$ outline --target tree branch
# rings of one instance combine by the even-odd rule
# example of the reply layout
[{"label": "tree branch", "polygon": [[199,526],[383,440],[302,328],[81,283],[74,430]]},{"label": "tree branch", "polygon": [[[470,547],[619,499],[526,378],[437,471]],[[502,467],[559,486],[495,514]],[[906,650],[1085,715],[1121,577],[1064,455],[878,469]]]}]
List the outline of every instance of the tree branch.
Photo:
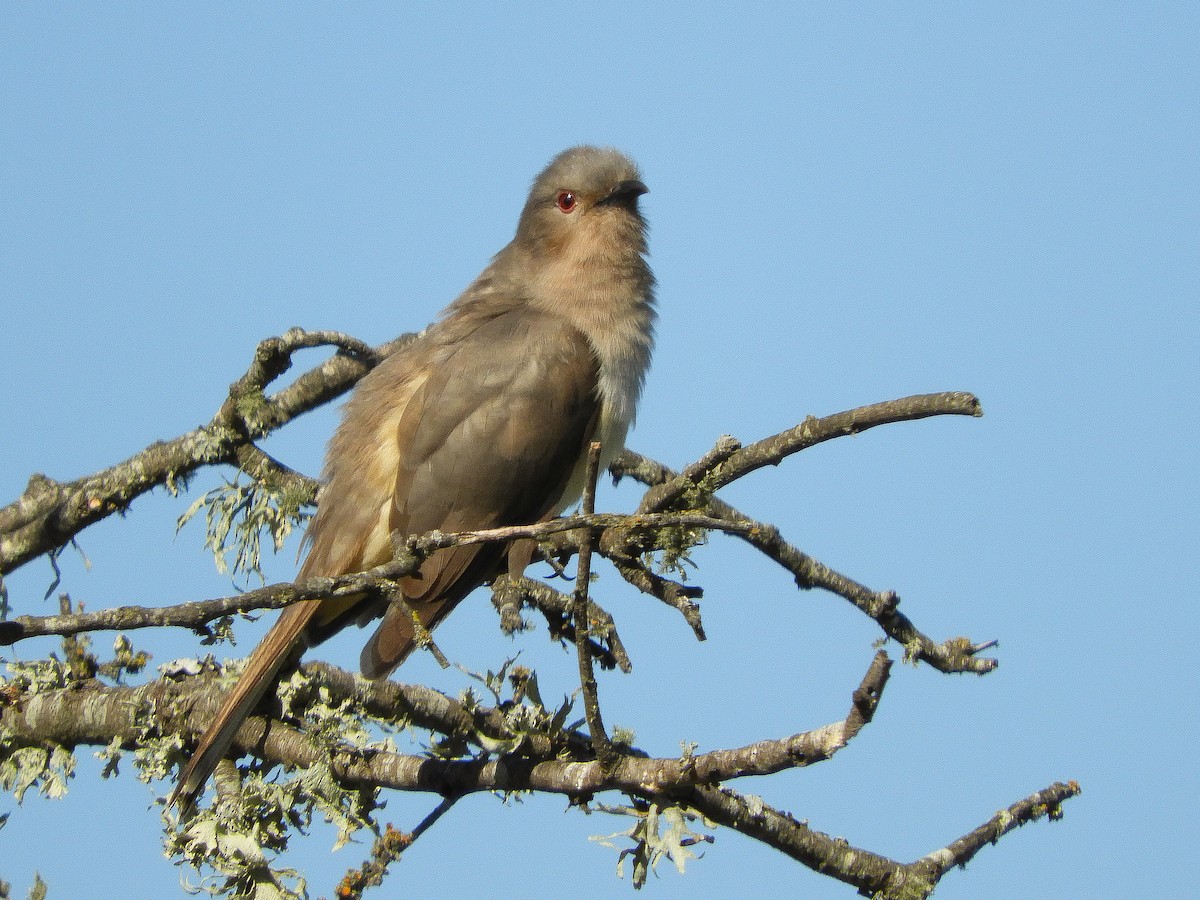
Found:
[{"label": "tree branch", "polygon": [[[842,721],[789,736],[672,758],[656,758],[607,738],[592,664],[630,666],[611,618],[588,597],[593,553],[607,556],[626,580],[679,611],[701,640],[704,636],[697,603],[701,591],[649,571],[646,555],[660,550],[668,568],[710,530],[736,535],[787,570],[800,588],[820,587],[846,599],[904,646],[906,655],[947,672],[989,672],[997,662],[978,655],[989,646],[960,638],[934,643],[899,612],[896,592],[871,590],[822,564],[786,541],[775,526],[749,519],[714,493],[739,478],[821,442],[886,424],[934,416],[983,414],[973,394],[954,392],[913,396],[814,419],[744,447],[728,436],[680,473],[632,453],[621,454],[610,469],[617,479],[626,474],[650,486],[635,515],[594,514],[595,469],[599,445],[593,445],[582,514],[533,525],[400,538],[393,562],[354,575],[272,585],[238,595],[161,608],[130,606],[83,614],[65,605],[60,615],[0,621],[0,645],[53,633],[67,638],[70,667],[50,659],[0,683],[0,726],[7,748],[93,745],[151,750],[160,765],[179,753],[174,734],[194,738],[212,718],[228,680],[209,661],[194,678],[165,677],[139,687],[107,686],[89,674],[138,670],[126,662],[99,669],[75,634],[173,625],[204,632],[209,622],[225,616],[302,601],[373,593],[396,596],[399,582],[438,549],[488,542],[541,541],[578,555],[578,574],[572,595],[524,578],[498,578],[494,594],[505,628],[519,627],[523,602],[545,611],[553,634],[575,642],[588,731],[561,725],[570,707],[546,711],[531,679],[515,684],[512,698],[488,707],[418,686],[366,681],[333,665],[304,665],[276,701],[242,723],[233,746],[267,764],[307,768],[367,797],[375,787],[441,794],[443,801],[410,835],[386,828],[363,866],[347,873],[338,893],[353,897],[381,879],[390,863],[461,796],[476,791],[536,791],[562,794],[582,803],[601,792],[618,791],[641,804],[668,804],[739,831],[869,895],[895,900],[927,897],[943,875],[1016,827],[1044,816],[1060,818],[1062,802],[1080,793],[1076,782],[1057,783],[1001,811],[973,831],[908,865],[848,845],[724,784],[735,778],[764,776],[826,760],[848,744],[874,716],[892,665],[884,652],[876,653]],[[266,454],[254,441],[347,390],[375,364],[413,339],[409,334],[375,350],[343,333],[292,330],[258,344],[253,359],[209,423],[93,475],[62,484],[35,473],[21,497],[0,511],[0,577],[42,554],[54,555],[87,526],[127,507],[139,496],[161,485],[171,490],[204,465],[229,464],[291,501],[314,501],[318,483]],[[442,758],[395,753],[388,745],[361,748],[348,739],[344,723],[415,726],[446,738]],[[269,397],[265,390],[290,368],[296,351],[319,346],[335,346],[338,353]],[[242,807],[242,775],[231,759],[225,759],[214,778],[219,804]]]},{"label": "tree branch", "polygon": [[[588,616],[592,547],[597,535],[594,529],[583,529],[584,537],[577,560],[578,567],[575,587],[571,600],[571,616],[580,682],[591,743],[602,766],[608,767],[616,763],[618,756],[609,739],[604,726],[591,654],[590,629]],[[581,509],[584,515],[593,515],[595,511],[595,493],[601,447],[600,442],[590,442],[586,459],[584,490]]]},{"label": "tree branch", "polygon": [[[501,629],[506,634],[513,634],[524,626],[519,612],[521,604],[527,604],[539,610],[546,619],[551,637],[575,643],[575,633],[571,618],[571,596],[555,589],[548,584],[525,577],[513,578],[508,575],[501,575],[492,584],[493,602],[501,616]],[[593,601],[588,600],[587,615],[591,634],[590,649],[593,659],[605,669],[619,668],[626,674],[632,671],[632,664],[617,631],[613,616]]]},{"label": "tree branch", "polygon": [[[323,763],[347,787],[383,786],[406,791],[430,791],[453,799],[472,792],[529,790],[565,794],[581,801],[603,791],[616,791],[658,802],[683,803],[710,819],[761,841],[814,869],[882,898],[926,897],[947,871],[968,861],[982,848],[1018,826],[1043,816],[1060,817],[1062,802],[1080,792],[1076,783],[1056,784],[1010,807],[967,835],[913,863],[905,865],[828,836],[761,801],[718,785],[732,778],[773,773],[829,758],[870,721],[886,683],[890,661],[878,652],[854,695],[850,713],[844,721],[782,739],[675,759],[651,758],[632,750],[607,768],[591,757],[590,743],[581,736],[521,743],[521,753],[476,760],[439,760],[390,752],[345,750],[333,755],[314,738],[281,721],[252,717],[238,733],[237,746],[268,762],[305,767]],[[146,712],[152,710],[161,727],[197,733],[219,700],[211,676],[172,681],[164,679],[139,687],[110,687],[91,681],[29,694],[8,695],[0,711],[0,723],[15,745],[110,745],[115,739],[128,748],[143,738]],[[350,690],[374,714],[406,719],[445,734],[466,736],[482,726],[500,737],[512,734],[500,709],[466,709],[460,703],[425,687],[368,682],[328,665],[306,667],[326,689],[332,686],[334,703]]]},{"label": "tree branch", "polygon": [[[743,747],[675,758],[653,758],[633,749],[606,766],[600,762],[590,740],[570,732],[540,735],[514,732],[501,708],[471,708],[431,688],[387,682],[370,682],[325,663],[302,668],[314,678],[308,689],[328,688],[333,702],[355,697],[368,715],[385,721],[405,723],[477,745],[522,738],[518,751],[491,759],[445,760],[374,750],[363,753],[344,746],[332,763],[335,776],[349,787],[376,786],[406,791],[431,791],[446,795],[495,790],[533,790],[584,796],[605,791],[645,794],[666,792],[748,776],[761,776],[826,760],[853,739],[872,716],[887,680],[891,661],[878,652],[854,696],[850,713],[845,720],[780,739],[759,741]],[[17,744],[107,745],[115,739],[131,749],[142,734],[144,711],[153,709],[163,731],[198,736],[218,706],[223,692],[215,678],[209,674],[179,679],[164,678],[138,687],[105,685],[95,680],[79,680],[64,688],[8,695],[0,711],[0,724]],[[327,761],[329,753],[316,738],[279,719],[251,716],[238,732],[234,747],[269,762],[304,767]]]},{"label": "tree branch", "polygon": [[[785,540],[775,526],[752,519],[721,499],[704,491],[699,497],[700,511],[727,523],[737,523],[738,528],[721,529],[756,548],[792,574],[798,587],[803,589],[820,588],[842,597],[877,622],[886,635],[902,645],[908,658],[926,662],[941,672],[970,672],[984,675],[999,666],[997,659],[977,656],[995,642],[975,643],[961,636],[938,643],[920,631],[908,617],[898,611],[899,595],[893,591],[874,591],[809,556]],[[676,502],[697,490],[698,483],[692,480],[702,468],[689,467],[683,476],[658,462],[626,450],[609,466],[615,480],[628,476],[650,487],[638,511],[648,512]],[[822,419],[810,432],[824,441],[843,433],[845,413],[828,419],[843,423],[835,426]],[[953,404],[969,410],[969,404],[960,398],[974,398],[968,394],[951,393],[930,395],[908,401],[942,397],[958,398]],[[726,454],[731,438],[718,441],[716,456],[731,460],[737,453]],[[621,554],[616,541],[610,538],[606,548],[615,560]],[[914,403],[915,409],[926,412],[938,404]],[[775,446],[787,442],[777,435],[765,441]],[[901,404],[900,410],[911,408],[907,401],[894,401]],[[877,404],[864,410],[873,410],[890,404]],[[867,421],[881,418],[878,412]]]},{"label": "tree branch", "polygon": [[808,417],[798,425],[742,448],[730,444],[731,438],[723,438],[715,450],[698,463],[647,493],[639,507],[640,513],[669,509],[683,495],[699,486],[712,492],[751,472],[768,465],[776,465],[788,456],[834,438],[856,434],[880,425],[944,415],[982,416],[982,408],[977,398],[967,392],[942,392],[908,397],[874,404],[820,418]]},{"label": "tree branch", "polygon": [[338,884],[335,895],[340,900],[358,900],[367,888],[381,885],[391,863],[401,858],[403,853],[453,807],[458,798],[445,798],[410,832],[399,832],[389,824],[373,843],[370,858],[363,866],[348,871]]},{"label": "tree branch", "polygon": [[0,646],[36,636],[67,635],[100,630],[129,630],[151,627],[173,626],[200,629],[206,623],[224,615],[281,607],[293,602],[349,596],[366,591],[385,592],[397,590],[399,578],[417,571],[422,561],[436,550],[457,546],[510,541],[527,538],[536,540],[581,528],[645,530],[682,525],[738,532],[746,528],[742,524],[691,513],[629,515],[603,514],[571,516],[529,526],[514,526],[459,533],[432,532],[407,539],[395,560],[364,572],[334,577],[315,577],[301,583],[277,583],[229,597],[195,601],[172,607],[125,606],[83,614],[48,616],[20,616],[0,623]]},{"label": "tree branch", "polygon": [[[171,440],[155,443],[121,463],[90,476],[61,484],[39,473],[32,476],[22,497],[0,510],[0,577],[41,555],[63,546],[88,526],[128,507],[137,497],[159,486],[171,487],[203,466],[227,463],[249,468],[259,457],[247,450],[253,440],[269,434],[294,418],[342,394],[380,360],[412,340],[409,334],[371,351],[356,340],[334,332],[307,333],[294,328],[283,336],[260,342],[249,371],[230,386],[229,396],[211,422]],[[264,397],[261,390],[289,367],[291,354],[297,350],[327,344],[338,346],[340,352],[271,397]],[[355,358],[345,353],[363,354]]]},{"label": "tree branch", "polygon": [[1063,816],[1061,805],[1068,799],[1082,793],[1079,784],[1073,780],[1065,783],[1058,782],[998,812],[985,823],[947,846],[927,855],[913,864],[914,868],[922,868],[928,870],[932,879],[936,881],[946,872],[955,867],[964,867],[986,844],[995,844],[1002,836],[1015,829],[1038,819],[1044,815],[1054,822]]},{"label": "tree branch", "polygon": [[315,577],[299,583],[278,583],[227,597],[189,602],[169,607],[124,606],[88,613],[64,614],[52,616],[20,616],[0,623],[0,645],[12,644],[28,638],[52,635],[65,636],[101,630],[127,631],[155,627],[180,627],[202,631],[207,623],[227,615],[279,608],[300,601],[352,596],[366,592],[379,592],[394,588],[402,576],[416,570],[421,562],[410,557],[365,572],[335,577]]},{"label": "tree branch", "polygon": [[775,527],[749,519],[716,497],[709,499],[705,513],[661,513],[576,515],[529,526],[516,526],[448,534],[436,532],[408,539],[405,545],[411,555],[357,575],[312,579],[302,585],[280,583],[229,597],[164,608],[131,606],[68,616],[20,616],[0,624],[0,645],[47,634],[64,635],[97,630],[128,630],[169,625],[197,629],[220,616],[282,606],[300,600],[345,596],[366,590],[395,590],[397,578],[415,571],[423,559],[436,550],[455,546],[526,539],[538,540],[583,528],[604,529],[601,547],[629,582],[680,610],[700,639],[705,637],[694,600],[699,590],[669,581],[646,570],[626,548],[630,535],[662,528],[689,527],[726,532],[742,538],[792,573],[801,588],[821,587],[844,597],[877,622],[887,635],[902,644],[910,658],[924,660],[941,671],[987,673],[998,665],[996,660],[975,655],[990,644],[976,645],[966,638],[953,638],[939,644],[922,633],[897,608],[900,599],[893,591],[875,592],[833,570],[785,542]]}]

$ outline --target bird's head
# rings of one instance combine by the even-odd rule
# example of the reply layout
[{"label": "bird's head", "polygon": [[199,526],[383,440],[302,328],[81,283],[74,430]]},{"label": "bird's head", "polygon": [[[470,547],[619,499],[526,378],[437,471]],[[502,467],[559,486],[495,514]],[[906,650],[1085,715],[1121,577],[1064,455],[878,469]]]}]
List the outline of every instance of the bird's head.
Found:
[{"label": "bird's head", "polygon": [[579,146],[564,151],[554,158],[535,180],[522,213],[515,241],[528,251],[569,257],[581,261],[597,258],[615,260],[632,252],[642,256],[646,252],[645,233],[646,226],[639,209],[638,198],[648,190],[632,160],[615,149]]}]

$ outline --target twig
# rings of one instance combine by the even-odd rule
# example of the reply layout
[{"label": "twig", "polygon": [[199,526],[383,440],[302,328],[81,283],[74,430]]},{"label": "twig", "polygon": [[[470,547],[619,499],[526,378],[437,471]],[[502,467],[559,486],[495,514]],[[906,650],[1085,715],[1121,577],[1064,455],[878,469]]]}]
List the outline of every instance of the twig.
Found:
[{"label": "twig", "polygon": [[703,595],[703,591],[699,586],[684,585],[653,572],[621,547],[611,547],[612,542],[602,542],[601,552],[614,566],[626,581],[644,593],[656,598],[680,613],[699,641],[706,640],[700,609],[694,601]]},{"label": "twig", "polygon": [[67,635],[104,630],[124,631],[145,628],[171,626],[201,630],[208,622],[226,615],[278,608],[300,601],[350,596],[370,591],[377,592],[395,589],[399,578],[416,570],[421,561],[410,559],[391,563],[360,573],[334,577],[315,577],[299,583],[278,583],[232,596],[191,602],[171,607],[124,606],[90,613],[63,614],[54,616],[20,616],[0,624],[0,646],[29,638],[50,635]]},{"label": "twig", "polygon": [[[604,727],[592,661],[589,636],[590,630],[588,615],[592,545],[597,536],[595,529],[585,529],[577,560],[577,577],[572,599],[572,617],[579,674],[589,732],[597,757],[605,768],[615,760],[616,756]],[[586,462],[584,488],[581,510],[585,516],[593,516],[595,509],[595,494],[601,445],[598,441],[589,445]]]},{"label": "twig", "polygon": [[367,888],[381,885],[390,864],[397,860],[457,802],[457,798],[445,798],[410,832],[400,832],[388,824],[384,831],[373,843],[370,858],[362,867],[349,870],[338,884],[335,894],[340,900],[358,900]]},{"label": "twig", "polygon": [[986,844],[993,844],[1007,833],[1021,826],[1045,816],[1054,822],[1062,817],[1061,805],[1064,801],[1081,793],[1080,785],[1073,780],[1065,783],[1058,782],[998,812],[987,822],[945,847],[931,853],[914,863],[914,867],[927,869],[935,881],[953,867],[964,867]]},{"label": "twig", "polygon": [[[908,659],[924,661],[941,672],[968,672],[983,675],[998,667],[998,660],[976,655],[994,645],[994,641],[976,644],[965,638],[952,638],[940,643],[933,640],[919,630],[908,617],[899,611],[900,597],[895,591],[875,591],[839,573],[804,553],[786,541],[775,526],[755,522],[754,526],[736,534],[792,573],[800,588],[821,588],[844,598],[876,622],[888,637],[903,645]],[[737,512],[714,498],[709,510],[717,514]]]},{"label": "twig", "polygon": [[[523,627],[519,611],[520,604],[526,603],[540,611],[546,619],[552,638],[575,641],[575,631],[572,622],[572,597],[544,583],[525,577],[513,578],[504,574],[493,581],[493,602],[501,616],[501,628],[508,635]],[[591,639],[589,647],[592,657],[604,670],[619,668],[626,674],[632,671],[632,664],[615,625],[613,616],[589,598],[587,614]]]},{"label": "twig", "polygon": [[808,417],[799,425],[727,454],[719,464],[683,474],[647,493],[638,511],[656,511],[668,508],[682,494],[702,480],[706,489],[713,491],[759,468],[769,465],[776,465],[788,456],[828,440],[861,432],[881,425],[943,415],[982,416],[982,407],[974,395],[964,392],[943,392],[907,397],[866,406],[820,418]]}]

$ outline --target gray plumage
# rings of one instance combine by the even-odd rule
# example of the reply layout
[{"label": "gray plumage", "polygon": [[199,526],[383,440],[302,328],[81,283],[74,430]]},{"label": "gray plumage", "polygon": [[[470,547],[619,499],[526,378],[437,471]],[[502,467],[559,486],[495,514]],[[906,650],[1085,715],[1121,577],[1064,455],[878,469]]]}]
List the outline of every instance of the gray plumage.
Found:
[{"label": "gray plumage", "polygon": [[[534,181],[514,238],[432,326],[361,380],[329,445],[318,506],[307,536],[311,546],[297,579],[353,573],[387,562],[392,558],[392,537],[533,523],[554,516],[575,501],[582,490],[586,449],[593,439],[603,442],[602,465],[622,449],[649,364],[653,335],[653,277],[646,262],[645,224],[637,200],[646,189],[634,164],[616,150],[577,146],[558,155]],[[397,605],[385,609],[357,597],[290,605],[256,650],[204,736],[182,777],[172,802],[190,803],[235,739],[238,729],[285,666],[293,664],[303,649],[351,622],[384,617],[362,651],[361,666],[368,678],[386,677],[412,651],[416,641],[410,614]],[[438,551],[401,584],[406,601],[427,628],[433,628],[468,593],[502,569],[506,546],[476,545]],[[524,562],[514,550],[509,566],[518,570]]]}]

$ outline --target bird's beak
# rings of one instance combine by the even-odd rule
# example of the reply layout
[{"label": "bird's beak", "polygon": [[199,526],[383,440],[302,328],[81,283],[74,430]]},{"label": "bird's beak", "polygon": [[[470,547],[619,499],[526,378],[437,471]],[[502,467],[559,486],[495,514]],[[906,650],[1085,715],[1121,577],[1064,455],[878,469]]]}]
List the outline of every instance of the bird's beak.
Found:
[{"label": "bird's beak", "polygon": [[618,203],[625,201],[634,200],[641,195],[648,193],[648,188],[640,179],[628,179],[618,183],[609,194],[600,200],[599,204]]}]

